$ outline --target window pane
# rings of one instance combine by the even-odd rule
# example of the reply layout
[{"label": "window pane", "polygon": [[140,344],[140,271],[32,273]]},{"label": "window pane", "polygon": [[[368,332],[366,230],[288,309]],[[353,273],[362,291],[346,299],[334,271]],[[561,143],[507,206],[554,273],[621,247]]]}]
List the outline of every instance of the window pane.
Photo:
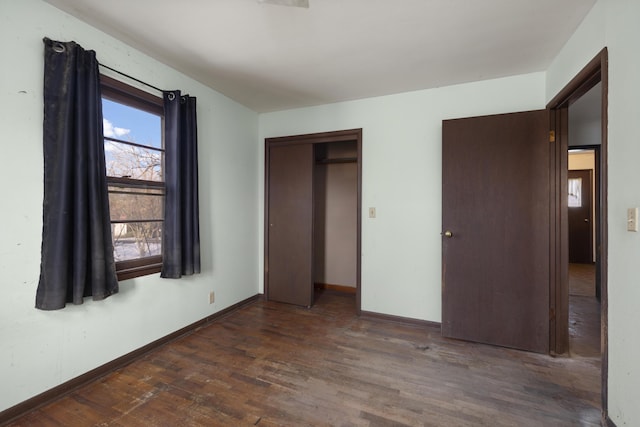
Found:
[{"label": "window pane", "polygon": [[113,187],[109,187],[109,197],[111,221],[160,220],[163,218],[163,202],[164,198],[160,189],[137,189]]},{"label": "window pane", "polygon": [[112,231],[114,246],[114,251],[115,261],[121,261],[135,259],[157,255],[161,255],[162,222],[137,222],[133,223],[118,223],[112,224]]},{"label": "window pane", "polygon": [[568,180],[568,207],[582,207],[582,178],[572,178]]},{"label": "window pane", "polygon": [[[118,265],[119,273],[123,273],[129,278],[154,272],[149,270],[128,270],[157,264],[162,251],[161,246],[164,211],[164,168],[162,98],[141,96],[134,87],[129,94],[127,84],[107,82],[102,103],[104,142],[107,178],[109,194],[111,224],[114,247],[114,256],[116,261],[132,261],[133,263],[123,263]],[[152,109],[152,104],[159,107]]]},{"label": "window pane", "polygon": [[135,179],[154,181],[163,181],[162,169],[163,161],[163,152],[151,149],[134,146],[113,141],[105,140],[105,155],[107,176],[116,177],[125,177]]},{"label": "window pane", "polygon": [[102,100],[103,118],[103,126],[104,136],[162,149],[162,136],[161,117],[151,113],[103,98]]}]

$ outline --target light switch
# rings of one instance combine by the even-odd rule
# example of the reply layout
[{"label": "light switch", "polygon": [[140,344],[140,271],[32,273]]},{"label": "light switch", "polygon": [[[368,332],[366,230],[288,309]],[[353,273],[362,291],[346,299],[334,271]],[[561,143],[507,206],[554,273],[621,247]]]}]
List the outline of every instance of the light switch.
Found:
[{"label": "light switch", "polygon": [[637,208],[628,208],[627,211],[627,229],[628,231],[637,232],[638,230],[638,210],[640,210],[636,207]]},{"label": "light switch", "polygon": [[376,208],[374,207],[369,207],[369,218],[376,218]]}]

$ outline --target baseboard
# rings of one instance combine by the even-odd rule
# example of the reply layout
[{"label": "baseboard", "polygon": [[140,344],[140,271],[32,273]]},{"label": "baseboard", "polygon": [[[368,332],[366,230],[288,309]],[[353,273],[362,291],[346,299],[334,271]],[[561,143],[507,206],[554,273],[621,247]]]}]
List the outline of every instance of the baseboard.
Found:
[{"label": "baseboard", "polygon": [[377,320],[388,321],[405,324],[423,327],[434,328],[440,330],[441,328],[441,323],[398,316],[373,312],[366,311],[362,310],[359,317]]},{"label": "baseboard", "polygon": [[55,387],[5,410],[0,413],[0,426],[64,396],[85,385],[101,377],[125,366],[146,354],[199,328],[211,322],[218,320],[235,311],[260,299],[261,295],[257,294],[231,306],[150,343],[138,349],[124,355]]},{"label": "baseboard", "polygon": [[322,283],[314,283],[314,288],[317,289],[330,290],[339,292],[352,294],[356,294],[356,289],[357,288],[348,286],[332,284]]}]

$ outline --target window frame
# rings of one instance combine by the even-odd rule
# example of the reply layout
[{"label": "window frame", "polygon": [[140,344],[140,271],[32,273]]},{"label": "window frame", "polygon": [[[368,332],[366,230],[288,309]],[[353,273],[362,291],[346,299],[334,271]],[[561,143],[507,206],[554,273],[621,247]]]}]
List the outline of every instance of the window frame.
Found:
[{"label": "window frame", "polygon": [[[163,99],[159,97],[105,75],[101,73],[100,77],[101,89],[101,97],[118,103],[144,111],[160,116],[161,121],[162,147],[160,151],[164,152],[164,108]],[[152,256],[120,261],[116,261],[116,272],[118,280],[124,280],[159,273],[162,267],[162,255],[154,255]],[[144,187],[165,190],[165,181],[159,182],[106,176],[108,186]],[[162,221],[164,222],[164,215]]]}]

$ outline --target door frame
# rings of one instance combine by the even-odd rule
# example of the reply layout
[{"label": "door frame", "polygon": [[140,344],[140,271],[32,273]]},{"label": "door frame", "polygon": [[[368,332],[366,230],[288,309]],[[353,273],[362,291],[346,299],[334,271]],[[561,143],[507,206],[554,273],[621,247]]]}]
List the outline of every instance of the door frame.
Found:
[{"label": "door frame", "polygon": [[605,46],[547,105],[550,112],[550,140],[555,143],[550,145],[552,163],[551,167],[552,185],[550,189],[551,205],[551,235],[550,312],[552,320],[550,330],[550,346],[552,354],[560,354],[567,351],[569,339],[568,324],[569,307],[568,300],[568,249],[567,186],[568,156],[568,107],[598,83],[601,83],[602,98],[601,113],[601,143],[596,165],[599,170],[596,184],[597,192],[596,210],[600,213],[596,233],[596,281],[600,282],[601,302],[601,352],[602,356],[601,369],[601,398],[603,418],[606,419],[608,411],[608,230],[607,190],[608,186],[608,133],[608,51]]},{"label": "door frame", "polygon": [[275,146],[299,144],[320,144],[336,142],[356,142],[357,158],[357,217],[356,280],[356,311],[359,316],[361,313],[361,239],[362,217],[362,128],[354,129],[307,134],[265,138],[265,177],[264,202],[264,295],[268,297],[269,281],[268,277],[269,265],[269,173],[269,157],[270,147]]}]

